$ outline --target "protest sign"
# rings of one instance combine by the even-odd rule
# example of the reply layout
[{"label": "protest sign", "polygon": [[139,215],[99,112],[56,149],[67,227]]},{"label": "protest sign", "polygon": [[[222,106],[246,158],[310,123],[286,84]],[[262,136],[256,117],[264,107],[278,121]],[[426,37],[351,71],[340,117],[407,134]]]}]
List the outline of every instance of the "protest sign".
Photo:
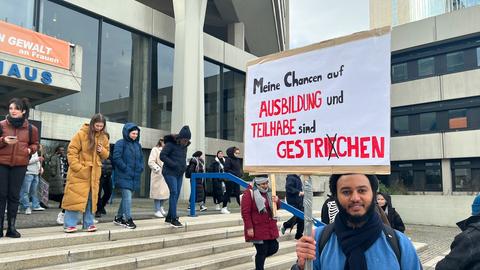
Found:
[{"label": "protest sign", "polygon": [[335,39],[301,48],[256,59],[248,63],[247,70],[245,108],[245,130],[244,137],[245,147],[244,170],[250,172],[323,174],[353,172],[366,173],[389,173],[390,169],[390,28],[382,28]]}]

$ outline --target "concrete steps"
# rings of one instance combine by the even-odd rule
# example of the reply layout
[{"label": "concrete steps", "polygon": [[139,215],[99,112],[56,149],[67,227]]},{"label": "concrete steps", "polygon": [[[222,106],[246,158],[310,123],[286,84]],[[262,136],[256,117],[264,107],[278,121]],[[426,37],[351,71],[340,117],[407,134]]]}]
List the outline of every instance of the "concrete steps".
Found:
[{"label": "concrete steps", "polygon": [[[81,232],[66,234],[62,231],[62,227],[52,227],[21,230],[22,238],[18,239],[4,238],[0,239],[0,269],[135,269],[139,268],[154,269],[222,269],[236,265],[253,264],[251,257],[254,253],[254,249],[251,244],[244,241],[242,220],[238,213],[228,215],[214,215],[180,218],[185,228],[173,228],[162,219],[141,220],[137,221],[137,229],[131,230],[116,226],[111,223],[98,224],[98,231],[93,233]],[[295,254],[295,242],[291,233],[279,238],[281,242],[278,256],[286,253]],[[291,216],[287,211],[279,211],[279,224]]]},{"label": "concrete steps", "polygon": [[[62,227],[52,227],[28,229],[21,230],[22,239],[0,238],[0,270],[33,269],[51,270],[60,269],[116,269],[216,269],[239,270],[254,269],[254,263],[252,259],[255,250],[251,243],[245,243],[243,235],[243,225],[239,213],[226,215],[215,214],[196,217],[181,217],[184,228],[173,228],[162,219],[136,220],[138,228],[134,230],[127,229],[108,223],[98,224],[98,231],[93,233],[83,232],[78,232],[71,234],[64,233]],[[278,253],[266,260],[265,269],[290,269],[291,265],[296,261],[294,231],[279,238],[280,246]],[[279,220],[278,226],[292,215],[281,209],[278,213]],[[414,243],[418,251],[426,248],[426,244]]]},{"label": "concrete steps", "polygon": [[[289,269],[290,269],[292,265],[296,262],[297,258],[296,253],[294,252],[290,252],[288,253],[274,256],[270,258],[267,258],[264,269],[268,270]],[[239,264],[231,267],[223,268],[221,269],[226,270],[255,270],[255,265],[251,262],[247,262],[249,263]]]}]

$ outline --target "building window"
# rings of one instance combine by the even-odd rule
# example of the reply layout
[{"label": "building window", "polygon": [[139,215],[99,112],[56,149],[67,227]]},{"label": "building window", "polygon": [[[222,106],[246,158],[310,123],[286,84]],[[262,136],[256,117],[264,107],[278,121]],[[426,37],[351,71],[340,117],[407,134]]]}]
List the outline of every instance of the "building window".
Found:
[{"label": "building window", "polygon": [[151,123],[150,127],[170,131],[171,129],[172,107],[173,79],[174,48],[160,43],[156,43],[157,48],[156,53],[156,71],[154,75],[156,79],[152,85],[151,114]]},{"label": "building window", "polygon": [[408,63],[403,63],[399,64],[396,64],[392,66],[392,81],[395,82],[399,82],[404,81],[408,79],[407,64]]},{"label": "building window", "polygon": [[230,140],[241,142],[243,141],[244,121],[244,110],[245,88],[245,74],[227,68],[223,68],[223,95],[222,97],[223,101],[222,126],[221,130],[222,134],[221,139]]},{"label": "building window", "polygon": [[469,159],[452,159],[451,162],[452,169],[453,187],[454,191],[473,191],[475,192],[480,191],[480,158],[473,158]]},{"label": "building window", "polygon": [[95,112],[96,97],[98,45],[98,41],[99,21],[96,19],[49,1],[41,1],[40,26],[40,32],[81,46],[83,51],[82,62],[82,78],[81,91],[77,93],[36,106],[37,109],[50,112],[76,116],[90,118]]},{"label": "building window", "polygon": [[466,128],[468,127],[467,114],[467,109],[457,109],[453,110],[448,110],[448,114],[449,124],[448,122],[449,129],[461,129]]},{"label": "building window", "polygon": [[221,127],[220,118],[221,105],[222,97],[221,99],[222,92],[220,91],[221,87],[221,69],[220,65],[215,64],[206,60],[204,62],[204,88],[205,104],[204,102],[205,110],[205,136],[213,138],[220,138],[220,125]]},{"label": "building window", "polygon": [[393,133],[396,134],[402,134],[409,133],[409,120],[408,116],[395,116],[397,117],[393,117]]},{"label": "building window", "polygon": [[442,191],[441,162],[438,160],[419,160],[415,161],[392,162],[392,171],[390,177],[385,180],[385,184],[393,190],[404,191]]},{"label": "building window", "polygon": [[436,112],[431,112],[427,113],[423,113],[419,114],[420,127],[420,131],[424,132],[435,131],[437,130],[437,125]]},{"label": "building window", "polygon": [[447,72],[455,72],[462,71],[464,68],[464,53],[463,51],[457,51],[459,52],[448,53],[446,56],[447,70]]},{"label": "building window", "polygon": [[432,75],[435,73],[435,58],[433,57],[429,57],[427,58],[419,59],[418,62],[418,76],[421,77]]},{"label": "building window", "polygon": [[442,191],[442,182],[441,167],[441,163],[440,161],[436,161],[434,162],[425,162],[425,190],[434,191]]},{"label": "building window", "polygon": [[135,122],[141,126],[147,126],[147,107],[146,100],[147,86],[144,82],[149,80],[148,74],[149,44],[148,39],[139,34],[126,30],[105,22],[102,25],[102,39],[100,81],[99,97],[100,99],[100,112],[104,114],[109,121],[124,123],[130,121]]},{"label": "building window", "polygon": [[16,0],[2,0],[0,6],[1,4],[0,13],[0,20],[26,28],[34,30],[34,12],[35,0],[24,0],[20,1]]}]

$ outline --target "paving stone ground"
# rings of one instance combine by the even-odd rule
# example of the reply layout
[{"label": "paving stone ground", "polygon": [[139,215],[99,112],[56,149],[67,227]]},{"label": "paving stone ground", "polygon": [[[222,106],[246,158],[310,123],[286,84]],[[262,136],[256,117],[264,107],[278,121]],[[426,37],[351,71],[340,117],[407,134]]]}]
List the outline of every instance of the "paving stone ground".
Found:
[{"label": "paving stone ground", "polygon": [[414,225],[407,225],[406,233],[413,241],[418,242],[427,243],[429,248],[419,253],[420,260],[424,266],[424,270],[433,270],[437,262],[444,257],[448,253],[450,249],[450,245],[457,234],[460,233],[460,229],[457,227],[442,227],[436,226]]}]

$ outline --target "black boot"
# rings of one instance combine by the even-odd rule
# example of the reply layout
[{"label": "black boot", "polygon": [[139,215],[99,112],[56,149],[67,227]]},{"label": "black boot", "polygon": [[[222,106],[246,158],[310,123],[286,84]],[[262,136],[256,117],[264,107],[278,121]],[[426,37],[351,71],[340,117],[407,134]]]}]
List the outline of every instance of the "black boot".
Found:
[{"label": "black boot", "polygon": [[8,221],[8,226],[6,234],[6,237],[16,238],[20,238],[21,236],[21,234],[17,231],[15,227],[16,217],[12,216],[9,216],[7,217]]}]

